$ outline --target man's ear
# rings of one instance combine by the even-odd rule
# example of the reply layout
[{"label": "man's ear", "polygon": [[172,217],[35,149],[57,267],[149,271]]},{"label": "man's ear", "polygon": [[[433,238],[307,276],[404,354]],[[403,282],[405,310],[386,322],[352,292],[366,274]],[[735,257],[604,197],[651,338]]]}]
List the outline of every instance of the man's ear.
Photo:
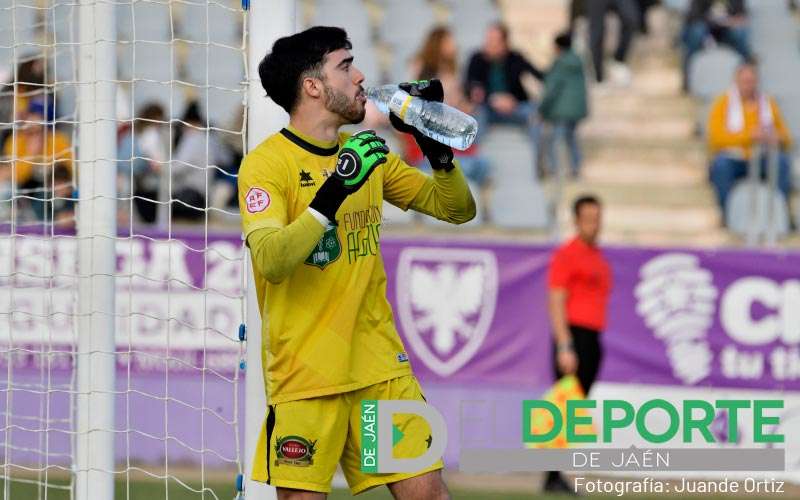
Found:
[{"label": "man's ear", "polygon": [[303,79],[302,86],[303,91],[313,98],[318,98],[322,96],[323,92],[323,88],[321,80],[311,77],[307,77]]}]

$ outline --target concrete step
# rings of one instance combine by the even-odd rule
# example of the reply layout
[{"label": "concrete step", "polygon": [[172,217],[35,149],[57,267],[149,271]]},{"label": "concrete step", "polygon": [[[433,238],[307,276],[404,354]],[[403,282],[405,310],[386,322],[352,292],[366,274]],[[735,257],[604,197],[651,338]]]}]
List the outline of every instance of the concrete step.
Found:
[{"label": "concrete step", "polygon": [[[656,207],[649,205],[619,205],[606,202],[604,206],[603,225],[611,233],[629,233],[646,234],[671,233],[687,235],[698,235],[721,228],[719,212],[715,206],[695,207]],[[568,225],[571,218],[571,207],[564,204],[560,209],[560,220]]]},{"label": "concrete step", "polygon": [[695,127],[693,122],[684,118],[667,118],[632,120],[626,116],[609,117],[602,119],[592,119],[580,128],[585,137],[603,140],[607,139],[639,141],[645,141],[653,139],[662,140],[687,141],[692,140]]},{"label": "concrete step", "polygon": [[695,247],[714,248],[733,245],[739,243],[739,239],[722,229],[718,228],[704,231],[700,233],[665,232],[661,230],[641,231],[618,231],[610,229],[602,231],[602,239],[604,243],[664,247]]},{"label": "concrete step", "polygon": [[648,186],[652,190],[668,188],[681,188],[706,185],[707,179],[707,171],[702,168],[698,168],[682,163],[649,164],[631,157],[627,158],[623,157],[615,161],[606,161],[590,160],[584,165],[583,178],[585,183],[614,184],[628,188]]},{"label": "concrete step", "polygon": [[[564,185],[562,192],[562,198],[566,204],[569,204],[580,195],[591,193],[599,197],[605,202],[617,205],[651,205],[655,207],[675,207],[682,208],[713,205],[714,201],[713,191],[707,183],[674,187],[655,187],[652,183],[640,184],[620,184],[600,182],[592,182],[585,180],[579,180],[575,182],[569,182]],[[552,193],[555,188],[553,181],[549,181],[544,184],[545,191]]]},{"label": "concrete step", "polygon": [[592,101],[590,108],[591,119],[599,119],[616,116],[624,116],[632,120],[638,120],[684,119],[695,116],[698,105],[691,98],[677,97],[671,95],[661,96],[644,96],[631,93],[620,93],[607,95]]}]

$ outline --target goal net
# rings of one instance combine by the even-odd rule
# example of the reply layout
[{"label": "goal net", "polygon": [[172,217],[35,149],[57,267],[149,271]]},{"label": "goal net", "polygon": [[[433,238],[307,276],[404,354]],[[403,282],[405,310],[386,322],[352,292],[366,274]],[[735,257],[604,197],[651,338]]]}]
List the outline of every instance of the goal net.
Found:
[{"label": "goal net", "polygon": [[112,487],[117,498],[232,498],[242,466],[240,441],[244,387],[245,264],[236,203],[235,177],[245,144],[246,54],[245,13],[240,0],[0,0],[0,471],[0,498],[108,498]]}]

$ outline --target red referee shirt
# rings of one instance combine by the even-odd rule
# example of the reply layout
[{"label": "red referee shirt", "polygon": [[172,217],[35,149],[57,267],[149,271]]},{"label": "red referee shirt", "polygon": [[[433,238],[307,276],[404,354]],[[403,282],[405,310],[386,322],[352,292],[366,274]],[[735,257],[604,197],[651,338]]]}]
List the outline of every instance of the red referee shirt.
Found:
[{"label": "red referee shirt", "polygon": [[598,247],[589,245],[576,237],[556,250],[553,255],[549,270],[548,284],[550,289],[561,288],[567,291],[566,307],[568,324],[602,332],[606,325],[606,310],[612,282],[611,268]]}]

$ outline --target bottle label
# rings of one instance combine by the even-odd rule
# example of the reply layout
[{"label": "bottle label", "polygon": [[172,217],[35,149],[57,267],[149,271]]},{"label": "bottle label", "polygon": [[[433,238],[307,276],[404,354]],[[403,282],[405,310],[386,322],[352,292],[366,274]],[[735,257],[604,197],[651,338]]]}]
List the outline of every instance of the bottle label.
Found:
[{"label": "bottle label", "polygon": [[408,107],[412,100],[412,96],[402,90],[397,90],[392,96],[389,103],[389,109],[397,115],[402,120],[404,120]]}]

